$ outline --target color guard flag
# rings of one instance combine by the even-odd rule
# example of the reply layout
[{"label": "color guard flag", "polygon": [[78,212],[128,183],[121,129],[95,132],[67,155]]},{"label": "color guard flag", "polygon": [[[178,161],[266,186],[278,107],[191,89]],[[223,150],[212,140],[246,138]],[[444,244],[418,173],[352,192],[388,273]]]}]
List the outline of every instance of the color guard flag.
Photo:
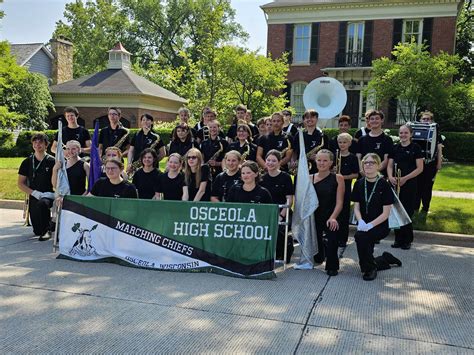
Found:
[{"label": "color guard flag", "polygon": [[88,185],[88,191],[90,192],[92,188],[96,181],[100,178],[101,172],[101,158],[99,155],[98,147],[99,127],[99,123],[100,122],[96,121],[95,127],[92,139],[92,143],[90,155],[91,156],[90,165],[90,169]]},{"label": "color guard flag", "polygon": [[70,188],[67,175],[66,166],[66,161],[64,155],[62,136],[62,124],[61,120],[58,120],[58,141],[56,155],[56,161],[61,161],[61,168],[58,172],[56,188],[56,194],[60,196],[65,196],[70,194]]}]

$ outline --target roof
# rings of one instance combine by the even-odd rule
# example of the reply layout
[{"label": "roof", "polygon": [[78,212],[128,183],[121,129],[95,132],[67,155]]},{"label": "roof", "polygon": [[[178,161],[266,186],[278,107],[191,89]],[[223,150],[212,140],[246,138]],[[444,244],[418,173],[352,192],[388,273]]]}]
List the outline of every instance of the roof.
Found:
[{"label": "roof", "polygon": [[121,69],[108,69],[103,71],[49,87],[52,94],[117,94],[122,95],[126,94],[133,95],[145,95],[162,98],[183,103],[188,102],[185,99],[140,76],[129,70]]},{"label": "roof", "polygon": [[[389,0],[391,1],[383,0],[275,0],[272,2],[268,3],[261,6],[262,9],[288,7],[310,5],[322,5],[345,4],[349,3],[372,4],[383,4],[389,2],[396,4],[402,4],[408,2],[405,0]],[[448,0],[447,2],[456,2],[453,0]]]},{"label": "roof", "polygon": [[126,50],[123,46],[121,42],[117,42],[114,47],[110,50],[107,52],[124,52],[130,54],[132,54]]},{"label": "roof", "polygon": [[49,50],[45,47],[43,43],[28,43],[26,44],[10,44],[11,54],[16,57],[17,64],[21,66],[25,65],[38,51],[42,50],[53,60],[53,56]]}]

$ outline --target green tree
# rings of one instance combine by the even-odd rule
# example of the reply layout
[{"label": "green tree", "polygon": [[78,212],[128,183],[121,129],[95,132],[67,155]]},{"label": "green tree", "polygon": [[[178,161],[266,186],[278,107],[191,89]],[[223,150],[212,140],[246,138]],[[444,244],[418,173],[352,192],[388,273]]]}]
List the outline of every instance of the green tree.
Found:
[{"label": "green tree", "polygon": [[394,60],[385,57],[373,61],[373,69],[372,78],[367,87],[366,93],[375,93],[378,102],[382,103],[394,98],[405,103],[406,110],[402,109],[401,113],[406,122],[415,120],[418,109],[433,107],[437,103],[445,101],[449,95],[448,88],[453,76],[457,73],[460,61],[457,56],[441,53],[432,57],[424,45],[419,45],[413,41],[410,43],[397,44],[393,52]]},{"label": "green tree", "polygon": [[458,75],[455,78],[465,83],[469,83],[472,81],[473,75],[474,51],[471,49],[474,42],[474,18],[472,8],[472,0],[470,0],[465,2],[458,18],[457,24],[456,45],[456,52],[462,59]]}]

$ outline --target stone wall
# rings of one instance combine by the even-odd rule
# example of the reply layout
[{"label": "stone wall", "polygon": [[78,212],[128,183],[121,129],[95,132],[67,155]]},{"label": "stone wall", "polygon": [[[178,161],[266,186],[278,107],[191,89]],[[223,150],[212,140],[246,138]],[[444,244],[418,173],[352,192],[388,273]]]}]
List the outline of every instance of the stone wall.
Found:
[{"label": "stone wall", "polygon": [[50,43],[51,47],[51,51],[54,58],[52,68],[52,84],[54,85],[69,81],[73,79],[73,44],[65,39],[61,38],[56,39],[52,39]]}]

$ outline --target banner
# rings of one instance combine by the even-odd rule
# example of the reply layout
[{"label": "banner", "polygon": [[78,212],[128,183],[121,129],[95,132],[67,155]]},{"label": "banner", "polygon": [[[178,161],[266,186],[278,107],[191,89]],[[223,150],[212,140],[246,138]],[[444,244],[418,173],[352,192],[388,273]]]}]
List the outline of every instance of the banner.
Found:
[{"label": "banner", "polygon": [[111,261],[138,267],[162,270],[214,272],[231,276],[266,279],[276,277],[273,270],[278,224],[278,206],[274,205],[143,200],[76,196],[69,195],[64,198],[59,227],[59,245],[60,257],[86,261]]}]

